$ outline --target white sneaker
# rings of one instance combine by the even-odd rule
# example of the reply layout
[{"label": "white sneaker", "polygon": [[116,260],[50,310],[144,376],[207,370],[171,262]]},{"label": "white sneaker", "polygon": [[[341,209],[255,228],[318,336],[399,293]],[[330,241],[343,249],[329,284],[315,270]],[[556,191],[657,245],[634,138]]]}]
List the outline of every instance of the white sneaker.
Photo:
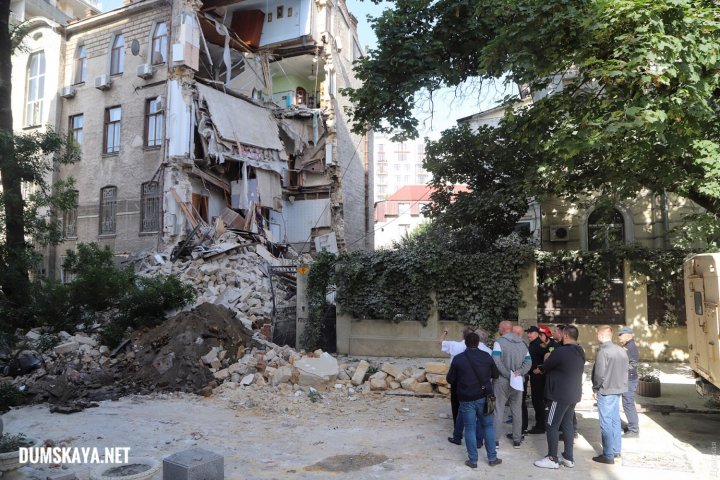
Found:
[{"label": "white sneaker", "polygon": [[560,468],[558,463],[551,460],[550,457],[547,456],[543,458],[534,462],[534,465],[541,468],[556,469]]},{"label": "white sneaker", "polygon": [[574,462],[564,458],[563,457],[561,454],[558,457],[559,463],[568,468],[573,468],[574,466]]}]

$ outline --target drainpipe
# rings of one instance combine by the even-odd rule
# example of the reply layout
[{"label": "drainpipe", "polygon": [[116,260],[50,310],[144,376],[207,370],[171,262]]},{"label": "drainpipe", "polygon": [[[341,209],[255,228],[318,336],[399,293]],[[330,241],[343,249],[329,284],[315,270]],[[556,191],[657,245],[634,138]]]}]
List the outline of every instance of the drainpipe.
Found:
[{"label": "drainpipe", "polygon": [[663,233],[664,249],[667,250],[671,249],[669,234],[670,228],[668,208],[669,209],[668,195],[664,189],[661,198],[661,212],[663,223]]}]

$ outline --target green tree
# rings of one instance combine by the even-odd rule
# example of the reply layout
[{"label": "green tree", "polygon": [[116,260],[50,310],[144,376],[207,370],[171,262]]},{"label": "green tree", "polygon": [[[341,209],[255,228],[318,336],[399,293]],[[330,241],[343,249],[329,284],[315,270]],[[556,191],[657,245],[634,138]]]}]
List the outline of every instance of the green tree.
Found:
[{"label": "green tree", "polygon": [[[52,183],[51,175],[56,165],[75,161],[77,153],[71,142],[49,129],[43,132],[23,133],[13,133],[12,94],[12,54],[22,48],[22,40],[27,31],[26,25],[11,26],[9,20],[9,2],[0,2],[0,174],[2,191],[0,195],[0,287],[2,291],[1,299],[11,310],[26,307],[30,299],[29,271],[37,256],[30,239],[39,244],[57,243],[60,238],[60,226],[54,213],[62,209],[73,207],[76,202],[72,180]],[[16,322],[22,323],[20,316],[14,315]]]},{"label": "green tree", "polygon": [[426,157],[437,187],[456,180],[470,180],[474,201],[461,197],[457,208],[448,201],[449,190],[443,189],[434,198],[440,201],[435,213],[450,211],[457,220],[484,224],[488,208],[497,212],[490,220],[507,231],[523,197],[553,195],[574,199],[595,191],[612,198],[629,198],[646,188],[654,192],[672,192],[690,199],[706,209],[712,225],[718,226],[720,215],[720,67],[720,9],[713,0],[587,0],[583,1],[561,0],[400,0],[373,22],[379,46],[355,66],[362,87],[347,91],[356,106],[352,112],[357,131],[369,128],[410,138],[417,135],[413,108],[422,94],[429,95],[444,87],[456,87],[468,82],[504,81],[529,86],[536,99],[530,109],[512,109],[515,99],[505,98],[509,113],[496,130],[482,129],[474,134],[459,128],[446,131]]}]

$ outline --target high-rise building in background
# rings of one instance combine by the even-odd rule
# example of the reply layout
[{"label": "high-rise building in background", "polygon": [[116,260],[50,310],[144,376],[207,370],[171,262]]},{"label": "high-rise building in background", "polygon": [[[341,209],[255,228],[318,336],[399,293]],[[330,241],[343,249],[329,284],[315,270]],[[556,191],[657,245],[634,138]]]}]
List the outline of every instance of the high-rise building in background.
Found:
[{"label": "high-rise building in background", "polygon": [[431,176],[423,167],[423,163],[425,156],[425,142],[423,138],[401,142],[392,141],[386,134],[374,133],[374,153],[375,167],[374,172],[375,202],[383,201],[404,186],[411,185],[424,185],[430,180]]}]

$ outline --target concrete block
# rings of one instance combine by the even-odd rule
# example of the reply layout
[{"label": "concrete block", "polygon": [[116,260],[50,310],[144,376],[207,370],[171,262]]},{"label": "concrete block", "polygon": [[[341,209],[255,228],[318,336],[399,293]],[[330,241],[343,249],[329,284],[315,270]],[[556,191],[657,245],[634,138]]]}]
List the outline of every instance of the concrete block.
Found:
[{"label": "concrete block", "polygon": [[370,365],[367,361],[361,360],[358,365],[352,378],[352,383],[355,385],[361,385],[364,381],[364,377],[368,370]]},{"label": "concrete block", "polygon": [[442,362],[427,362],[425,365],[425,372],[427,373],[443,375],[447,373],[449,369],[449,367],[446,363]]},{"label": "concrete block", "polygon": [[398,367],[394,365],[389,363],[385,363],[380,370],[395,378],[399,378],[402,374],[402,370]]},{"label": "concrete block", "polygon": [[80,346],[77,342],[71,341],[55,346],[53,351],[57,354],[63,354],[73,352],[78,350]]},{"label": "concrete block", "polygon": [[172,455],[163,459],[163,480],[224,480],[224,459],[221,455],[202,449],[190,449]]},{"label": "concrete block", "polygon": [[78,480],[77,476],[74,472],[70,471],[71,472],[65,472],[53,474],[46,477],[46,480]]}]

